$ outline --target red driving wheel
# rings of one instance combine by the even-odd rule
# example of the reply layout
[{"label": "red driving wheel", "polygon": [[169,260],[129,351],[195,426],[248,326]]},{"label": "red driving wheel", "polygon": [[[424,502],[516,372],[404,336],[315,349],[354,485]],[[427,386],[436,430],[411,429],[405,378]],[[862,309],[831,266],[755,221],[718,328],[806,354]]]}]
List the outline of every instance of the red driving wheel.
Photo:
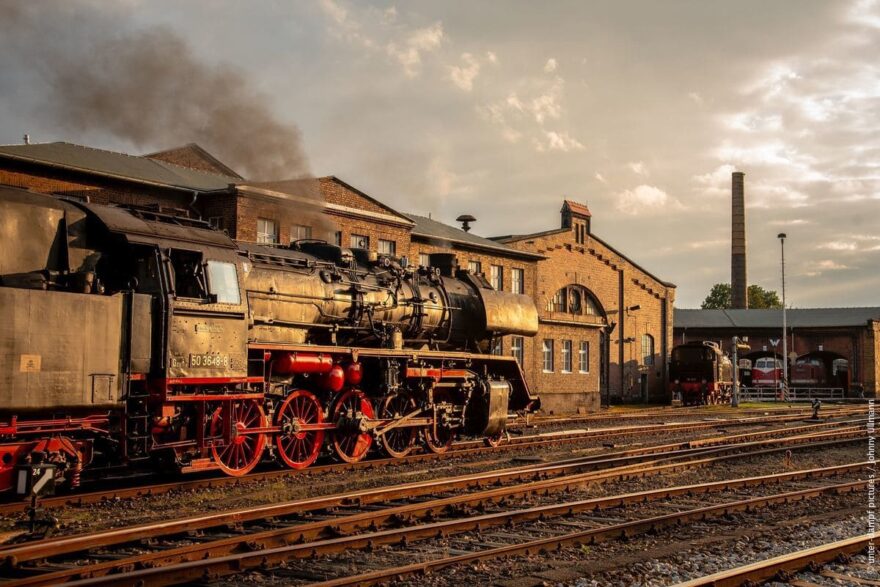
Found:
[{"label": "red driving wheel", "polygon": [[[210,424],[209,435],[214,439],[211,447],[215,463],[227,474],[233,476],[241,476],[247,474],[260,462],[267,440],[265,434],[248,434],[247,430],[265,427],[267,423],[265,413],[260,403],[255,400],[230,401],[227,406],[222,405],[213,412]],[[229,441],[225,442],[225,433],[229,426]],[[231,422],[227,424],[227,413]]]},{"label": "red driving wheel", "polygon": [[306,390],[298,389],[289,394],[279,407],[275,417],[275,424],[282,429],[277,435],[275,441],[279,456],[286,465],[295,469],[302,469],[312,464],[318,458],[324,439],[324,429],[310,429],[310,426],[320,425],[324,422],[323,411],[320,400],[312,393]]},{"label": "red driving wheel", "polygon": [[345,392],[335,400],[332,415],[332,420],[337,427],[332,434],[334,449],[341,460],[350,463],[358,462],[366,456],[374,439],[370,433],[361,431],[356,424],[359,419],[364,418],[374,419],[375,414],[372,404],[363,392],[359,390],[353,389]]},{"label": "red driving wheel", "polygon": [[[382,445],[387,453],[394,458],[403,458],[411,452],[418,435],[417,427],[407,426],[399,426],[380,436]],[[397,393],[385,397],[382,403],[380,411],[380,418],[385,419],[395,420],[413,412],[416,408],[415,400],[401,393]]]},{"label": "red driving wheel", "polygon": [[442,426],[436,426],[432,424],[426,427],[423,432],[425,445],[428,450],[436,454],[441,454],[447,452],[453,443],[455,431],[449,428]]}]

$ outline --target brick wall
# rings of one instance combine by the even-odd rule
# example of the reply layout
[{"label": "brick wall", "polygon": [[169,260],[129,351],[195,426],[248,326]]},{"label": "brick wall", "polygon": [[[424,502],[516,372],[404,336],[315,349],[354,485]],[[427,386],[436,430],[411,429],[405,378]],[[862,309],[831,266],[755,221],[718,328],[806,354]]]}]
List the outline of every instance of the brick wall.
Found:
[{"label": "brick wall", "polygon": [[[789,356],[793,353],[798,356],[819,350],[821,344],[822,350],[838,354],[850,362],[850,376],[852,385],[861,385],[869,394],[874,394],[878,391],[877,384],[880,379],[880,366],[877,361],[880,356],[880,323],[873,321],[870,325],[847,328],[819,328],[790,330],[787,342]],[[782,342],[774,349],[770,339],[780,340],[781,329],[771,330],[765,329],[729,329],[676,329],[674,340],[676,345],[685,342],[709,340],[719,343],[725,352],[732,356],[731,342],[732,336],[747,337],[750,351],[739,350],[739,356],[753,352],[765,350],[782,354]]]},{"label": "brick wall", "polygon": [[6,164],[5,168],[0,169],[0,184],[35,191],[41,193],[69,196],[100,204],[113,204],[142,206],[156,206],[189,212],[188,206],[193,196],[175,191],[115,181],[94,176],[86,178],[80,174],[44,169],[30,168],[26,166],[19,167],[15,164]]},{"label": "brick wall", "polygon": [[[536,302],[543,320],[535,350],[539,362],[542,350],[540,341],[546,338],[553,339],[557,347],[555,361],[560,362],[559,343],[560,337],[589,341],[597,362],[596,373],[583,378],[577,373],[562,374],[557,367],[552,375],[536,369],[533,375],[536,387],[548,399],[557,394],[575,394],[583,397],[570,399],[552,398],[552,403],[563,406],[584,404],[590,408],[598,405],[600,391],[605,392],[611,401],[639,401],[668,402],[665,382],[667,358],[672,339],[671,321],[675,290],[650,275],[588,233],[583,243],[577,243],[575,223],[570,228],[528,236],[507,244],[516,248],[539,253],[549,257],[538,264]],[[548,303],[559,289],[568,285],[582,285],[596,298],[609,323],[616,323],[608,339],[607,379],[604,390],[600,390],[599,357],[601,331],[592,324],[569,326],[561,331],[559,325],[548,322],[559,318],[547,310]],[[647,360],[642,354],[642,336],[652,336],[654,352]],[[638,305],[639,310],[625,310]],[[583,318],[568,317],[577,321]]]}]

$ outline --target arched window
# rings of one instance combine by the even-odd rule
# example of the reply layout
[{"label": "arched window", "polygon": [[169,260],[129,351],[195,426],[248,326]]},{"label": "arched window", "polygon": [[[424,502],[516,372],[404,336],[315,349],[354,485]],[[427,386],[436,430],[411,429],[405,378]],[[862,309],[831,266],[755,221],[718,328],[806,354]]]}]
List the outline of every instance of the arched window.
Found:
[{"label": "arched window", "polygon": [[551,312],[564,313],[575,315],[579,315],[596,316],[601,315],[598,304],[588,290],[582,286],[574,285],[570,285],[559,289],[549,301],[547,305],[547,311]]},{"label": "arched window", "polygon": [[642,337],[642,365],[650,366],[654,364],[654,337],[648,334],[644,334]]}]

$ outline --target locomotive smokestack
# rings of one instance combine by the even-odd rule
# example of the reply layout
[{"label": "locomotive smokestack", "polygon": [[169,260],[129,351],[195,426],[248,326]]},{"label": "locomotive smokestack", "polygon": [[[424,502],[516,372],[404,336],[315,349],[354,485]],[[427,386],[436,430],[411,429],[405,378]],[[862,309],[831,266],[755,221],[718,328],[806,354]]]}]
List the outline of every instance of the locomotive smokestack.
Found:
[{"label": "locomotive smokestack", "polygon": [[731,304],[734,309],[748,309],[746,247],[744,191],[744,172],[732,172],[732,230],[731,285]]}]

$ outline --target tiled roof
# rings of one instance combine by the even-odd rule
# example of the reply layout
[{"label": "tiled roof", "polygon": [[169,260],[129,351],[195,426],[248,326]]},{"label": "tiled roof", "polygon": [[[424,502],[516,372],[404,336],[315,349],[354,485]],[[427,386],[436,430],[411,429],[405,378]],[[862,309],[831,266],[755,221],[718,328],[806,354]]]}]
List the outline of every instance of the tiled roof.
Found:
[{"label": "tiled roof", "polygon": [[591,217],[591,213],[587,206],[583,204],[570,200],[564,200],[563,210],[566,206],[573,214]]},{"label": "tiled roof", "polygon": [[[708,329],[729,328],[752,329],[771,328],[782,329],[782,309],[734,309],[722,310],[674,309],[674,328],[703,328]],[[856,307],[852,308],[823,308],[789,309],[786,313],[787,325],[791,328],[863,326],[870,320],[880,321],[880,307]]]},{"label": "tiled roof", "polygon": [[87,147],[64,142],[56,142],[26,145],[8,145],[0,146],[0,158],[40,164],[130,181],[192,191],[214,191],[227,189],[237,178],[195,170],[154,159]]},{"label": "tiled roof", "polygon": [[415,223],[412,232],[413,236],[418,236],[446,241],[485,250],[499,254],[538,259],[545,258],[541,255],[519,250],[494,241],[426,217],[405,213],[407,217]]}]

